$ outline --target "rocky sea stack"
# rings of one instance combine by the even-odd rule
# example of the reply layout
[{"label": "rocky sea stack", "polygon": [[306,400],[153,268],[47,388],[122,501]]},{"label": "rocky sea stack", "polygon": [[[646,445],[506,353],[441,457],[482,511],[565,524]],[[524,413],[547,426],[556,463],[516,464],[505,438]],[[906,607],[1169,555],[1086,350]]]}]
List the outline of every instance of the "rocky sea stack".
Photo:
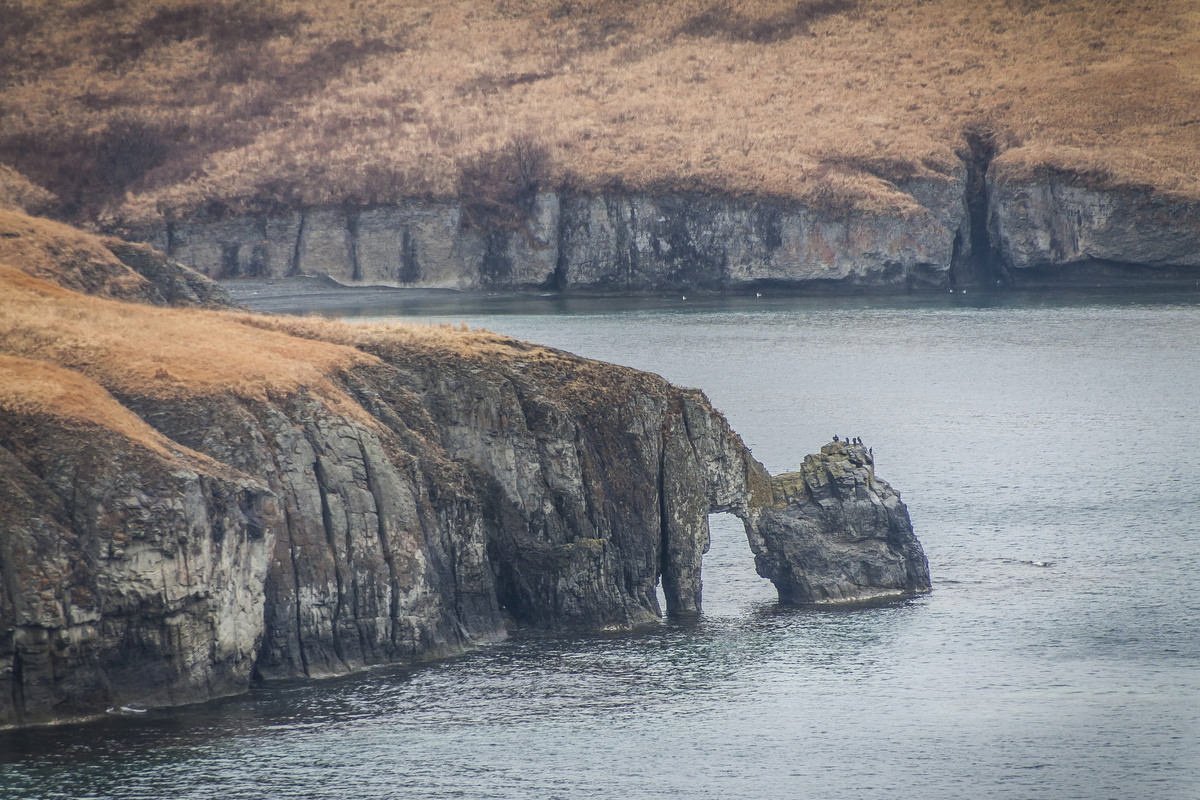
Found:
[{"label": "rocky sea stack", "polygon": [[805,458],[798,472],[772,477],[773,504],[758,509],[754,524],[748,530],[758,572],[776,585],[781,601],[792,603],[862,602],[910,595],[930,590],[928,564],[898,493],[887,482],[875,476],[873,453],[860,442],[833,441]]}]

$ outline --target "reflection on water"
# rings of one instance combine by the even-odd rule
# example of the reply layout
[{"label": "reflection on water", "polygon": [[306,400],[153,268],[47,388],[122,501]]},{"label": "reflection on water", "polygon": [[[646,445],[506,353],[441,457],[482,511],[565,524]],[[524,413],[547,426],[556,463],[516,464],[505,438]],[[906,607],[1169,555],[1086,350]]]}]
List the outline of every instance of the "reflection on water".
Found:
[{"label": "reflection on water", "polygon": [[[783,610],[754,569],[739,521],[727,515],[713,516],[713,550],[704,559],[704,618],[629,636],[522,636],[447,661],[408,670],[384,669],[330,681],[275,684],[220,703],[0,736],[0,797],[363,798],[757,798],[765,796],[1041,798],[1153,797],[1183,800],[1200,796],[1200,619],[1200,528],[1194,509],[1200,486],[1200,307],[1193,298],[1061,296],[1053,298],[784,299],[760,298],[586,300],[440,297],[420,307],[424,320],[466,323],[660,373],[706,391],[769,469],[788,469],[835,434],[864,437],[875,449],[880,474],[901,490],[930,559],[935,592],[911,603],[844,611]],[[365,305],[375,317],[386,317],[378,297]]]}]

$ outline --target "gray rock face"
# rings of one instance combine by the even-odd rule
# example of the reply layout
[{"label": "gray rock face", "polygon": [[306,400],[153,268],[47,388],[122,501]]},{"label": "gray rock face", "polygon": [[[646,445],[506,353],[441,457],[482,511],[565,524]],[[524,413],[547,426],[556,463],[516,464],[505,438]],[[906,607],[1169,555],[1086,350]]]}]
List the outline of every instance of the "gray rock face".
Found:
[{"label": "gray rock face", "polygon": [[908,212],[876,213],[850,210],[834,214],[787,202],[698,195],[539,196],[532,213],[518,231],[482,231],[465,227],[459,203],[418,201],[359,211],[316,208],[263,217],[182,221],[127,234],[154,243],[173,257],[212,277],[329,276],[340,282],[467,290],[541,287],[565,290],[650,291],[688,289],[734,291],[776,286],[816,290],[904,291],[962,286],[1120,283],[1194,282],[1200,272],[1200,204],[1172,200],[1141,189],[1103,190],[1085,188],[1068,175],[1016,179],[982,155],[945,179],[912,179],[896,186],[913,200]]},{"label": "gray rock face", "polygon": [[228,220],[219,225],[198,221],[174,222],[133,234],[132,238],[146,242],[175,259],[210,277],[282,277],[299,273],[297,269],[298,254],[302,232],[302,214],[298,212],[285,212],[274,216]]},{"label": "gray rock face", "polygon": [[700,610],[700,557],[708,548],[708,512],[722,510],[748,511],[752,485],[765,484],[765,472],[700,392],[676,388],[656,376],[609,365],[601,365],[545,348],[513,342],[505,346],[511,352],[456,365],[430,361],[399,350],[377,353],[405,372],[405,381],[428,410],[443,447],[452,458],[473,465],[489,525],[488,546],[499,600],[506,615],[521,624],[545,628],[631,628],[657,621],[661,612],[654,593],[661,576],[668,611],[679,614]]},{"label": "gray rock face", "polygon": [[663,579],[669,609],[683,614],[700,608],[700,556],[708,546],[708,511],[747,508],[749,483],[765,484],[765,474],[703,397],[652,376],[502,339],[501,352],[479,358],[439,357],[396,345],[378,345],[379,362],[346,370],[337,380],[351,406],[302,389],[251,402],[228,396],[115,396],[185,455],[172,460],[110,430],[69,431],[19,413],[5,414],[0,429],[4,536],[0,564],[0,724],[20,724],[81,716],[115,705],[156,705],[198,701],[244,689],[252,678],[336,675],[371,664],[428,658],[505,636],[506,622],[556,629],[634,628],[660,618],[654,587]]},{"label": "gray rock face", "polygon": [[1079,186],[1064,178],[1042,178],[1029,182],[1017,182],[1000,173],[989,175],[989,234],[1007,280],[1016,286],[1061,283],[1066,284],[1183,282],[1191,284],[1200,279],[1200,204],[1168,200],[1142,189],[1100,190]]},{"label": "gray rock face", "polygon": [[799,472],[776,476],[771,481],[776,503],[758,509],[752,524],[746,524],[759,574],[775,583],[781,602],[806,604],[858,602],[908,596],[930,590],[928,563],[912,529],[907,509],[891,486],[875,476],[871,452],[859,444],[832,442],[821,448],[820,454],[806,456]]},{"label": "gray rock face", "polygon": [[265,599],[261,586],[268,572],[271,544],[280,523],[277,502],[264,484],[187,453],[156,452],[100,427],[64,428],[60,419],[6,409],[0,416],[0,682],[0,726],[85,716],[120,704],[172,705],[243,691],[251,677],[260,650]]},{"label": "gray rock face", "polygon": [[906,290],[947,285],[956,236],[964,215],[960,176],[944,180],[914,180],[903,188],[914,197],[916,212],[886,214],[856,212],[834,215],[783,203],[700,196],[563,197],[543,192],[520,231],[482,231],[463,226],[460,205],[419,201],[359,211],[320,208],[265,217],[183,221],[129,234],[166,250],[173,257],[212,277],[329,276],[340,282],[433,288],[478,289],[548,287],[601,290],[726,289],[772,284]]},{"label": "gray rock face", "polygon": [[343,283],[457,289],[540,286],[553,281],[558,258],[559,202],[555,194],[540,195],[525,228],[515,233],[489,233],[463,227],[458,204],[414,201],[400,206],[353,210],[315,208],[276,215],[215,220],[186,220],[128,233],[129,237],[147,242],[212,278],[255,277],[327,276]]},{"label": "gray rock face", "polygon": [[955,204],[962,192],[937,192],[925,184],[919,188],[931,205],[911,217],[869,214],[858,212],[833,217],[799,206],[698,197],[575,198],[564,203],[559,280],[567,287],[637,290],[692,287],[726,289],[764,284],[829,285],[897,289],[945,285],[960,214]]},{"label": "gray rock face", "polygon": [[919,551],[898,498],[863,465],[821,464],[831,478],[800,497],[786,478],[774,483],[700,391],[675,387],[656,376],[482,333],[467,347],[444,349],[383,336],[366,338],[360,347],[373,357],[333,375],[334,393],[300,387],[250,399],[222,393],[112,396],[164,438],[166,450],[156,450],[114,428],[68,428],[15,405],[0,419],[0,726],[85,716],[115,705],[161,705],[196,701],[244,690],[252,678],[335,675],[368,665],[431,658],[502,637],[511,624],[550,629],[629,629],[657,622],[661,613],[654,588],[661,582],[669,613],[694,616],[702,607],[701,559],[709,544],[708,514],[727,510],[744,519],[762,571],[768,569],[785,599],[853,600],[928,589],[914,572]]},{"label": "gray rock face", "polygon": [[223,397],[182,404],[135,398],[121,398],[165,435],[261,480],[280,504],[280,525],[272,543],[270,567],[259,589],[266,598],[256,673],[263,678],[341,674],[368,665],[456,653],[468,644],[502,637],[503,629],[487,566],[483,520],[465,474],[412,429],[429,434],[428,420],[407,392],[375,383],[396,377],[384,374],[347,373],[345,387],[377,398],[386,387],[393,393],[392,403],[375,405],[381,418],[350,414],[303,390],[266,403],[244,404]]}]

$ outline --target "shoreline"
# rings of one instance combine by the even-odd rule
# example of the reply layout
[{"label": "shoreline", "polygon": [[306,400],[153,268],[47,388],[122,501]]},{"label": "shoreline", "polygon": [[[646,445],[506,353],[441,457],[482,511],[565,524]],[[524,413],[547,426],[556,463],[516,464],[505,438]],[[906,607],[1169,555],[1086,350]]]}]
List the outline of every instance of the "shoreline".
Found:
[{"label": "shoreline", "polygon": [[1155,305],[1200,302],[1200,282],[1174,285],[1088,286],[1051,286],[1032,289],[992,289],[895,293],[872,291],[833,293],[783,289],[775,291],[751,292],[577,292],[510,290],[489,292],[385,286],[347,286],[327,277],[294,277],[290,278],[231,278],[218,281],[240,307],[255,313],[292,315],[369,316],[391,312],[411,316],[593,313],[616,311],[742,310],[815,305],[836,308],[928,307],[932,308],[993,307],[1033,304],[1073,306],[1077,305],[1142,303]]}]

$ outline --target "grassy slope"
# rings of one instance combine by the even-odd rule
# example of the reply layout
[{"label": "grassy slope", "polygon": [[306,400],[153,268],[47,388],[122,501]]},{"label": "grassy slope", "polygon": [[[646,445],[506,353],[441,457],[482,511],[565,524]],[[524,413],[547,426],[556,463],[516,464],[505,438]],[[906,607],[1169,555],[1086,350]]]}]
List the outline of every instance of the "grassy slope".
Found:
[{"label": "grassy slope", "polygon": [[104,428],[159,452],[173,446],[120,403],[120,398],[152,397],[175,403],[221,396],[248,403],[277,400],[302,390],[370,427],[379,424],[344,390],[346,370],[380,363],[469,364],[476,370],[496,370],[498,375],[519,360],[527,374],[538,376],[561,397],[585,409],[595,403],[612,403],[658,379],[487,332],[417,324],[363,325],[304,318],[258,316],[241,312],[157,307],[140,302],[143,279],[114,258],[100,238],[55,222],[0,210],[0,413],[41,414],[65,424]]},{"label": "grassy slope", "polygon": [[387,202],[404,197],[454,196],[464,165],[523,136],[544,145],[552,158],[548,182],[592,190],[611,188],[712,190],[901,209],[911,202],[892,182],[913,175],[935,176],[956,171],[963,130],[976,129],[995,136],[1004,170],[1063,170],[1095,184],[1146,185],[1172,195],[1200,199],[1200,10],[1192,0],[1089,2],[1082,0],[814,0],[788,1],[480,0],[428,3],[407,0],[331,0],[327,3],[160,0],[18,0],[0,40],[0,159],[60,195],[69,215],[134,221],[211,207]]}]

